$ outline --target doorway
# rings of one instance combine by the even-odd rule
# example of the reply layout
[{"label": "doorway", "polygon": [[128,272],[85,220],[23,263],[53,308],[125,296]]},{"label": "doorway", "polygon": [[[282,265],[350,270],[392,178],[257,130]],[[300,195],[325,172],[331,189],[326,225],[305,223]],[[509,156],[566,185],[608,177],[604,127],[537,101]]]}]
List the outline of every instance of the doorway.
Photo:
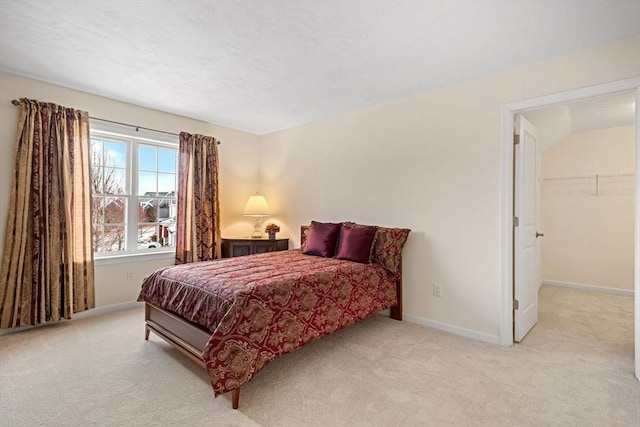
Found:
[{"label": "doorway", "polygon": [[[514,339],[513,323],[514,319],[514,292],[513,288],[514,280],[513,259],[514,255],[513,244],[514,237],[513,220],[514,188],[513,181],[514,165],[513,161],[514,151],[513,139],[514,120],[517,114],[525,112],[529,110],[560,105],[599,96],[613,94],[626,91],[634,91],[636,104],[638,106],[640,78],[627,80],[563,93],[510,104],[503,106],[502,117],[503,130],[502,183],[502,237],[501,241],[502,251],[500,318],[500,344],[506,346],[513,345]],[[634,281],[635,301],[635,369],[636,377],[640,379],[640,289],[639,270],[640,258],[638,252],[640,245],[640,235],[639,231],[640,217],[639,201],[640,185],[638,185],[640,164],[637,160],[640,149],[640,132],[635,131],[635,202],[636,206],[634,219],[635,225]],[[635,120],[638,124],[638,110],[636,107]]]}]

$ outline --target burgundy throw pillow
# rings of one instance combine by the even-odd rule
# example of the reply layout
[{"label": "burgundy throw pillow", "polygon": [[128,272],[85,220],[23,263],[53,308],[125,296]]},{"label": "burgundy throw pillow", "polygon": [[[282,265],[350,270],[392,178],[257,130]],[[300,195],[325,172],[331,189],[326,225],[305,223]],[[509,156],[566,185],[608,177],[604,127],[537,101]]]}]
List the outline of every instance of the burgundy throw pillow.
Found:
[{"label": "burgundy throw pillow", "polygon": [[309,255],[314,255],[326,257],[333,257],[336,249],[336,245],[340,230],[340,224],[332,223],[323,223],[312,221],[309,231],[308,237],[304,246],[303,253]]},{"label": "burgundy throw pillow", "polygon": [[336,257],[338,259],[350,260],[361,263],[369,263],[372,246],[376,233],[377,226],[366,226],[355,228],[350,228],[342,226],[341,230],[340,241]]},{"label": "burgundy throw pillow", "polygon": [[[407,240],[409,234],[411,230],[403,228],[393,228],[377,227],[371,255],[371,261],[381,265],[397,278],[401,278],[401,272],[402,250]],[[358,224],[350,221],[341,223],[344,228],[355,228],[370,227],[370,226]]]}]

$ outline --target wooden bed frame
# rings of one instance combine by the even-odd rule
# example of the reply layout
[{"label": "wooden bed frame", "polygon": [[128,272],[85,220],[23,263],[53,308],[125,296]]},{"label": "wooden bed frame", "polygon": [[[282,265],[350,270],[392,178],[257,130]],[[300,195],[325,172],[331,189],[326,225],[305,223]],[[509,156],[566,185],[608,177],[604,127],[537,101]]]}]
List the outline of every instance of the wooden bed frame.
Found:
[{"label": "wooden bed frame", "polygon": [[[173,313],[149,303],[145,302],[145,340],[148,340],[151,331],[166,341],[190,359],[204,368],[203,352],[212,332]],[[397,282],[396,291],[398,304],[390,309],[390,317],[396,320],[402,320],[402,281],[401,276]],[[237,409],[239,404],[240,388],[232,390],[232,409]],[[301,246],[305,243],[308,233],[309,226],[301,226]]]}]

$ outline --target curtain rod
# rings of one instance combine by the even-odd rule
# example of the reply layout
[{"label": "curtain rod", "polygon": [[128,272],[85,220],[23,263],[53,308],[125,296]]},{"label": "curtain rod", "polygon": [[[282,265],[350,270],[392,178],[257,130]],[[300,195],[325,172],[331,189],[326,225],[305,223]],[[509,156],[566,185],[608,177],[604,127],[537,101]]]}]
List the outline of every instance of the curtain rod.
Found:
[{"label": "curtain rod", "polygon": [[[179,137],[179,134],[150,128],[134,125],[105,119],[94,117],[90,117],[90,119],[106,122],[114,124],[126,126],[135,128],[137,132],[141,129],[159,133],[161,133]],[[15,106],[20,106],[20,101],[15,99],[10,102]],[[218,140],[217,143],[219,145],[222,143]]]}]

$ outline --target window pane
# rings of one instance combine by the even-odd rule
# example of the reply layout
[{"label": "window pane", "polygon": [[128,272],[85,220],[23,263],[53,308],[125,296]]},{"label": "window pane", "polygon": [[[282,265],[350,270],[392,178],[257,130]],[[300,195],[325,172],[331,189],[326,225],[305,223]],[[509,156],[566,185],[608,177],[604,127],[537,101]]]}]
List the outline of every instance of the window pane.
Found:
[{"label": "window pane", "polygon": [[166,220],[161,220],[158,229],[158,240],[162,247],[175,247],[175,219],[168,219]]},{"label": "window pane", "polygon": [[92,240],[93,248],[94,252],[105,252],[104,237],[104,232],[102,224],[93,224],[92,229]]},{"label": "window pane", "polygon": [[94,194],[101,194],[103,189],[103,176],[104,172],[103,168],[94,166],[93,162],[91,168],[91,187]]},{"label": "window pane", "polygon": [[139,222],[156,222],[158,218],[157,217],[157,213],[158,199],[148,198],[139,198],[138,217]]},{"label": "window pane", "polygon": [[138,195],[146,195],[151,196],[156,195],[157,191],[157,173],[153,172],[138,172]]},{"label": "window pane", "polygon": [[138,225],[137,244],[137,249],[145,249],[156,248],[160,246],[158,242],[157,223],[141,223]]},{"label": "window pane", "polygon": [[158,149],[158,171],[162,172],[175,173],[176,171],[176,150],[168,150]]},{"label": "window pane", "polygon": [[95,157],[101,155],[103,148],[103,141],[100,139],[93,139],[92,137],[91,142],[91,158],[92,162]]},{"label": "window pane", "polygon": [[91,184],[93,192],[97,194],[102,193],[103,171],[102,167],[103,163],[103,141],[98,139],[91,139],[91,156],[90,160],[91,166]]},{"label": "window pane", "polygon": [[177,211],[177,203],[175,199],[167,198],[159,199],[158,206],[158,220],[162,221],[171,218],[175,218]]},{"label": "window pane", "polygon": [[121,142],[111,141],[105,141],[104,144],[105,162],[105,166],[122,168],[126,168],[126,148],[125,144]]},{"label": "window pane", "polygon": [[102,194],[126,194],[125,175],[125,169],[120,169],[107,167],[103,169],[103,185]]},{"label": "window pane", "polygon": [[138,230],[137,249],[148,249],[164,247],[175,247],[175,225],[173,221],[164,221],[159,224],[155,223],[149,224],[139,224]]},{"label": "window pane", "polygon": [[108,252],[125,250],[125,245],[126,237],[124,225],[116,226],[104,226],[95,224],[93,227],[93,244],[95,252]]},{"label": "window pane", "polygon": [[93,197],[92,200],[92,211],[91,209],[92,223],[95,224],[102,224],[104,217],[104,198],[100,197]]},{"label": "window pane", "polygon": [[104,224],[116,223],[121,224],[125,223],[127,204],[126,198],[105,198],[104,213]]},{"label": "window pane", "polygon": [[176,188],[175,187],[176,180],[175,179],[175,174],[158,173],[158,190],[160,193],[160,195],[169,195],[175,192]]},{"label": "window pane", "polygon": [[117,251],[121,251],[125,250],[126,234],[124,225],[110,226],[106,225],[104,228],[103,239],[100,248],[105,252]]},{"label": "window pane", "polygon": [[157,170],[156,156],[157,150],[156,148],[141,145],[139,148],[139,157],[138,161],[140,170],[155,171]]}]

